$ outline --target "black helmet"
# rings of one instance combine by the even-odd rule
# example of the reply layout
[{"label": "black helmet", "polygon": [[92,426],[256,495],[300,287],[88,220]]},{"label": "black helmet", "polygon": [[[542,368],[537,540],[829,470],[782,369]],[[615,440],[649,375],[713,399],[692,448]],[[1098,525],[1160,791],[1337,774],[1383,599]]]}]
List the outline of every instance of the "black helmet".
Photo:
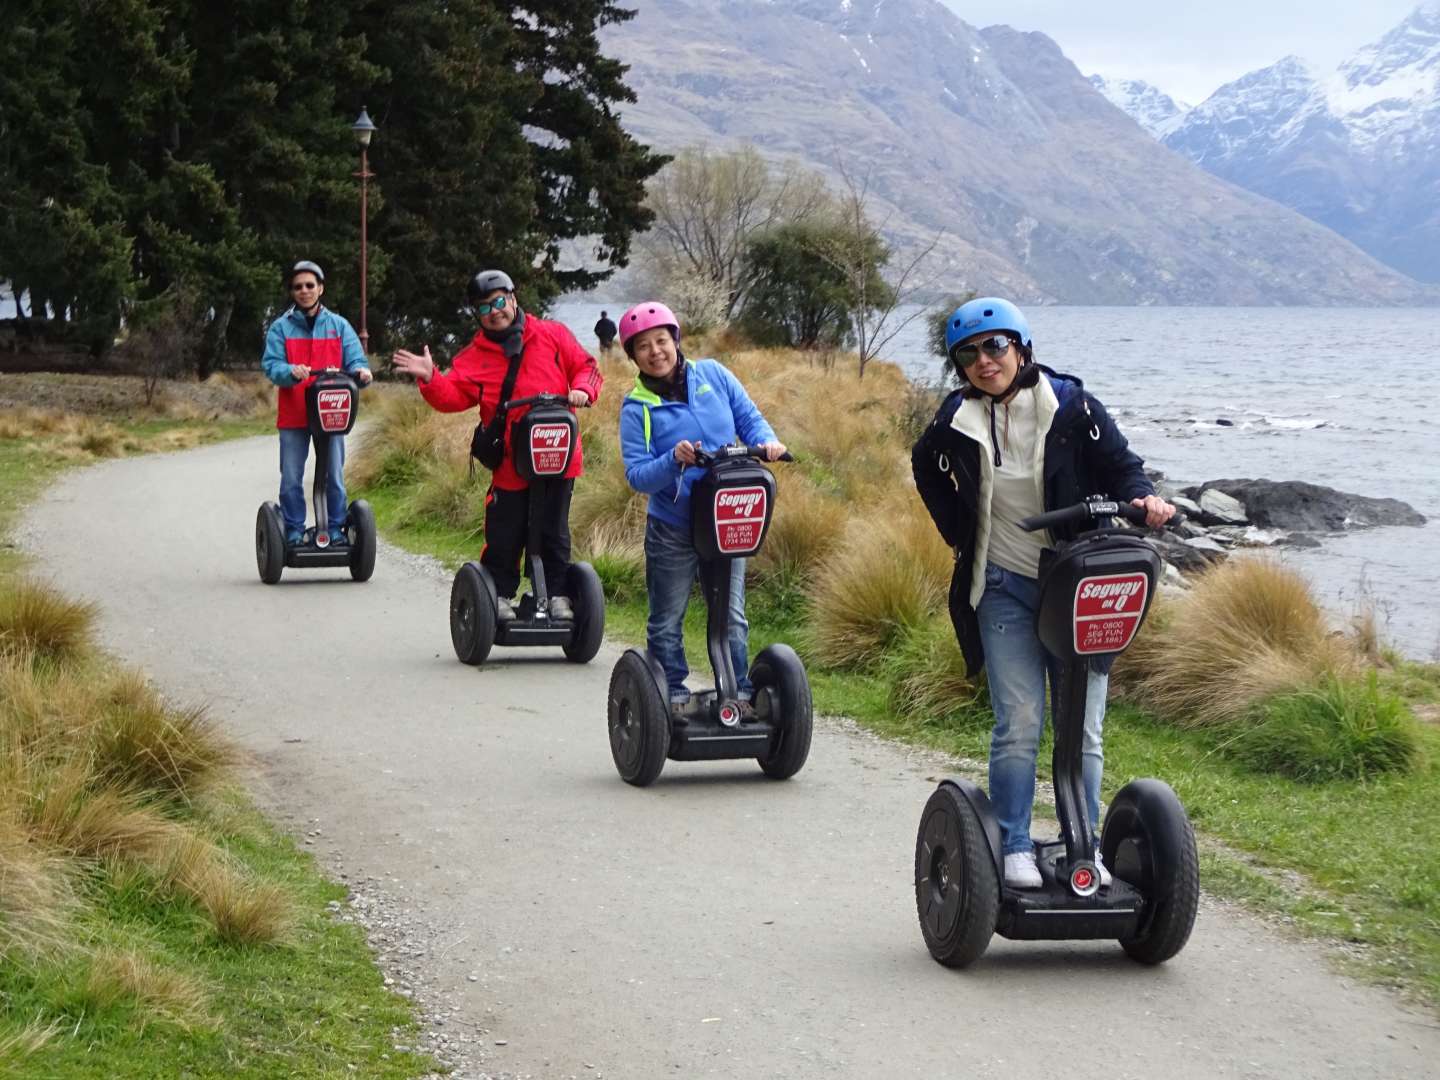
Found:
[{"label": "black helmet", "polygon": [[317,263],[307,260],[300,260],[287,268],[283,276],[283,283],[288,286],[296,274],[307,271],[313,273],[319,283],[324,284],[325,280],[324,272]]},{"label": "black helmet", "polygon": [[486,295],[497,290],[503,290],[510,293],[514,293],[514,284],[510,277],[501,270],[481,270],[471,278],[467,288],[467,299],[470,304],[476,304]]}]

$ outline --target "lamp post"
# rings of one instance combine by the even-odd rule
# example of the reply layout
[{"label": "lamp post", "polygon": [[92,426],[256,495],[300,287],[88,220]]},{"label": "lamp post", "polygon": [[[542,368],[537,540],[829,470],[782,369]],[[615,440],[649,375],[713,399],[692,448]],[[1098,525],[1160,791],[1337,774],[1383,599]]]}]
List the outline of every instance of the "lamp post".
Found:
[{"label": "lamp post", "polygon": [[367,220],[367,193],[368,179],[375,175],[368,170],[368,148],[376,126],[369,117],[364,106],[352,128],[360,149],[360,171],[355,174],[361,181],[360,226],[360,325],[358,335],[364,352],[368,354],[367,301],[368,255]]}]

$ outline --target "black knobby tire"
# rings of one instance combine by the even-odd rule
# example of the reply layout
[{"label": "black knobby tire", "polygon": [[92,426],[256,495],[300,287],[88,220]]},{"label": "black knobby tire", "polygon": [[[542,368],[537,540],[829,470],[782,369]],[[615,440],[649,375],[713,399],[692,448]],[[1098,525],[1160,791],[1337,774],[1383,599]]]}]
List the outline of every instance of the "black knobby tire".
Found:
[{"label": "black knobby tire", "polygon": [[1170,787],[1157,779],[1132,781],[1112,799],[1102,830],[1102,856],[1111,873],[1137,888],[1147,900],[1147,913],[1134,937],[1119,940],[1124,951],[1138,962],[1155,965],[1174,957],[1189,940],[1198,908],[1199,890],[1198,856],[1193,829],[1181,803]]},{"label": "black knobby tire", "polygon": [[608,696],[607,720],[612,757],[620,777],[630,784],[643,787],[653,783],[662,770],[668,753],[670,738],[670,721],[668,703],[657,685],[646,658],[634,650],[627,650],[613,669]]},{"label": "black knobby tire", "polygon": [[934,959],[949,967],[966,967],[985,952],[996,926],[1000,891],[996,868],[985,838],[983,826],[973,806],[952,783],[942,783],[926,803],[917,836],[915,860],[915,883],[917,911],[926,946]]},{"label": "black knobby tire", "polygon": [[813,705],[808,678],[801,660],[790,646],[778,643],[765,648],[751,665],[750,678],[757,694],[762,688],[773,687],[779,713],[775,718],[779,733],[778,742],[766,757],[756,759],[766,776],[776,779],[787,779],[799,772],[807,760],[813,733]]},{"label": "black knobby tire", "polygon": [[575,663],[588,663],[598,652],[603,640],[605,620],[605,604],[603,588],[598,575],[589,563],[579,562],[571,565],[567,579],[567,588],[574,612],[574,625],[570,641],[563,647],[566,658]]},{"label": "black knobby tire", "polygon": [[278,505],[272,501],[262,504],[257,514],[255,538],[257,567],[260,578],[266,585],[280,582],[285,564],[285,540],[283,522]]},{"label": "black knobby tire", "polygon": [[479,666],[486,659],[495,641],[497,621],[497,600],[493,583],[487,571],[473,560],[461,567],[453,582],[450,603],[450,625],[452,641],[457,657],[464,663]]},{"label": "black knobby tire", "polygon": [[374,573],[377,546],[375,517],[369,503],[364,500],[357,500],[349,505],[347,520],[352,535],[350,543],[349,566],[352,579],[358,582],[368,581]]}]

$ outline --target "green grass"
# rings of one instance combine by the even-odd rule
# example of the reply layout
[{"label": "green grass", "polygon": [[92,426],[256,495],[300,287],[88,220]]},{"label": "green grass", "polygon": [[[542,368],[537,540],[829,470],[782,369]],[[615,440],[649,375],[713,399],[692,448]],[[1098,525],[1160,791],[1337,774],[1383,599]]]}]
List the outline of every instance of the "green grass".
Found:
[{"label": "green grass", "polygon": [[418,1077],[436,1068],[433,1059],[394,1047],[412,1043],[415,1024],[410,1003],[385,989],[358,927],[338,921],[326,905],[345,898],[345,889],[324,879],[311,860],[248,807],[227,814],[224,846],[256,877],[280,884],[297,909],[296,927],[284,945],[256,948],[225,947],[201,931],[200,913],[185,904],[158,900],[141,877],[95,869],[83,886],[91,906],[77,927],[89,947],[137,949],[167,968],[188,975],[205,991],[200,1021],[184,1023],[144,1017],[131,1001],[98,1002],[86,992],[84,956],[38,971],[24,965],[0,965],[0,1042],[28,1022],[58,1026],[57,1034],[23,1062],[0,1061],[0,1076],[13,1064],[20,1075],[59,1080],[116,1076],[273,1077]]},{"label": "green grass", "polygon": [[[68,946],[60,952],[0,958],[0,1075],[56,1079],[125,1077],[419,1077],[439,1068],[428,1056],[394,1048],[414,1043],[415,1015],[411,1002],[386,990],[358,925],[343,922],[327,905],[344,901],[347,889],[324,878],[310,856],[264,821],[243,795],[231,791],[221,803],[188,808],[181,817],[227,851],[245,880],[279,889],[294,919],[280,944],[226,945],[196,903],[133,869],[82,862],[74,886],[80,902],[66,916]],[[64,438],[41,435],[0,440],[0,567],[0,580],[24,570],[24,559],[8,539],[20,513],[63,469],[98,458],[66,450]],[[119,454],[189,446],[273,431],[271,420],[231,420],[218,422],[166,421],[120,424]],[[135,957],[143,973],[139,992],[108,972],[107,957]]]}]

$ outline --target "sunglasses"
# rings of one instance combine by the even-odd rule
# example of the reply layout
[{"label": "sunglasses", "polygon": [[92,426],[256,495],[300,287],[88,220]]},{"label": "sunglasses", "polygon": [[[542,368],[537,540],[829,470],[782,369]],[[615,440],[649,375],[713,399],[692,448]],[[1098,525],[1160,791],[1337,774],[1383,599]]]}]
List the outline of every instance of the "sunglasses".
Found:
[{"label": "sunglasses", "polygon": [[503,294],[488,302],[481,302],[476,304],[474,309],[478,316],[483,317],[493,312],[503,310],[506,306],[508,297]]},{"label": "sunglasses", "polygon": [[990,358],[997,359],[1005,355],[1013,344],[1011,339],[1004,335],[997,335],[980,341],[954,347],[951,352],[951,359],[963,368],[968,368],[978,360],[981,350]]},{"label": "sunglasses", "polygon": [[309,282],[298,282],[291,285],[291,291],[299,291],[310,290],[318,288],[318,283],[311,281]]}]

